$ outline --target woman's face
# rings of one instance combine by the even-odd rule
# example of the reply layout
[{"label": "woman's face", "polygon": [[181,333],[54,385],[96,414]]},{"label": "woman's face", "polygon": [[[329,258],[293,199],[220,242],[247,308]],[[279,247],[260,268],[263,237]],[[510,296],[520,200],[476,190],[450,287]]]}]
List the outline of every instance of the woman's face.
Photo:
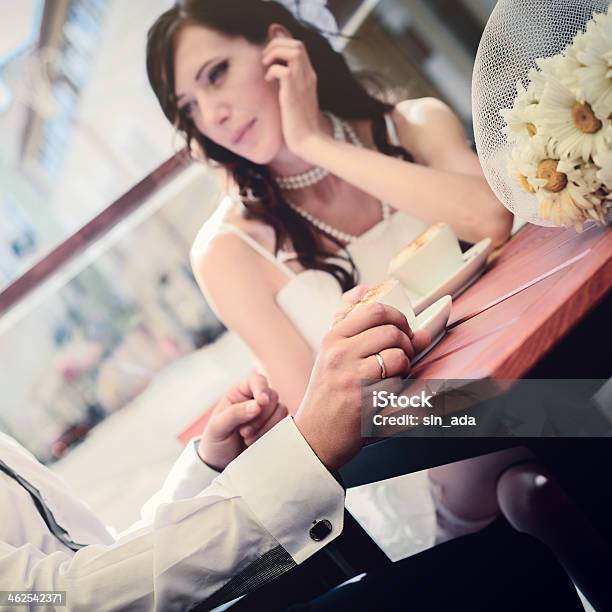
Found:
[{"label": "woman's face", "polygon": [[276,81],[268,82],[264,80],[265,68],[262,62],[262,47],[250,43],[242,37],[231,38],[202,26],[191,25],[184,28],[179,34],[174,55],[175,90],[179,112],[190,117],[199,131],[217,144],[255,163],[266,164],[273,160],[284,145],[278,96],[278,85]]}]

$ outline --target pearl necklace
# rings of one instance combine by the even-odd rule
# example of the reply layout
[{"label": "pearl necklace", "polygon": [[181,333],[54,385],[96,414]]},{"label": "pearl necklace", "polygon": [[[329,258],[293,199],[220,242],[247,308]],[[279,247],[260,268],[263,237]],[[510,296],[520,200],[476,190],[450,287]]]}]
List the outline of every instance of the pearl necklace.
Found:
[{"label": "pearl necklace", "polygon": [[[287,200],[288,205],[297,213],[311,224],[322,232],[332,237],[348,246],[359,237],[337,229],[319,219],[294,203]],[[344,134],[348,135],[349,140],[355,145],[360,147],[364,146],[354,130],[347,122],[341,120],[334,115],[328,114],[334,126],[334,139],[345,141]],[[382,217],[384,222],[390,217],[390,208],[386,203],[380,202]],[[341,136],[337,137],[338,132],[342,132]]]},{"label": "pearl necklace", "polygon": [[[323,180],[330,173],[327,169],[315,166],[304,173],[293,175],[275,177],[275,181],[282,190],[297,190],[306,188],[316,184]],[[330,113],[325,113],[329,118],[333,127],[333,136],[335,140],[345,141],[342,122],[336,117]]]}]

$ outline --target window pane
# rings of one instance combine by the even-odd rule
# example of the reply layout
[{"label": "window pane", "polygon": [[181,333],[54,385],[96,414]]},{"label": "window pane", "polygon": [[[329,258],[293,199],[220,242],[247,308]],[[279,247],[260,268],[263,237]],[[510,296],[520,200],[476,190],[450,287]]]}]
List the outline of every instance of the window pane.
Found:
[{"label": "window pane", "polygon": [[[37,40],[29,48],[0,61],[0,78],[5,104],[0,106],[0,132],[3,136],[0,148],[0,290],[169,157],[181,146],[161,113],[147,82],[145,66],[146,31],[156,17],[172,3],[167,0],[58,0],[45,3],[36,25]],[[9,22],[18,23],[20,7],[35,20],[36,15],[26,3],[13,3],[0,14]]]},{"label": "window pane", "polygon": [[[12,435],[44,461],[56,459],[98,422],[126,405],[147,387],[165,367],[215,339],[224,329],[209,308],[194,279],[189,266],[189,250],[196,233],[219,199],[215,177],[200,166],[193,165],[181,171],[133,214],[0,319],[0,387],[4,395],[0,413],[0,429]],[[203,410],[207,404],[198,403],[198,410]]]}]

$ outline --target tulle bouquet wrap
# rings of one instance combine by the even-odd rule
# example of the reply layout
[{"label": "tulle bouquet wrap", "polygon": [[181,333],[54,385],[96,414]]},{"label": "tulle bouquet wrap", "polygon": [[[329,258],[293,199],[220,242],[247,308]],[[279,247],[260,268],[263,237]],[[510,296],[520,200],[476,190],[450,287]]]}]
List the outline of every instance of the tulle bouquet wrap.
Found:
[{"label": "tulle bouquet wrap", "polygon": [[[524,12],[514,27],[527,26],[532,32],[520,34],[515,42],[509,34],[510,20],[506,26],[505,39],[497,40],[498,50],[505,47],[510,71],[516,78],[514,87],[487,107],[485,113],[475,100],[475,133],[480,129],[481,147],[489,147],[483,165],[488,179],[497,195],[508,208],[523,218],[536,224],[572,227],[581,232],[587,220],[601,225],[609,222],[612,210],[612,10],[608,1],[560,0],[500,0],[488,24],[499,36],[501,22],[511,18],[511,13]],[[482,65],[483,57],[477,58],[473,87],[481,87],[476,78],[482,79],[490,68]],[[491,151],[491,136],[484,132],[498,129],[496,145]],[[502,120],[490,126],[495,109]],[[509,49],[513,44],[526,46],[517,50]],[[536,4],[542,10],[534,11]]]}]

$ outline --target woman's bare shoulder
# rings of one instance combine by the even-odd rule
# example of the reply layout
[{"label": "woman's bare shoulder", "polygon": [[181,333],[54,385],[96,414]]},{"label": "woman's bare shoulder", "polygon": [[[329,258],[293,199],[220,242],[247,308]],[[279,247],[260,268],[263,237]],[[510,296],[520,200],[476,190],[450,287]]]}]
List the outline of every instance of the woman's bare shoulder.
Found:
[{"label": "woman's bare shoulder", "polygon": [[202,227],[193,243],[190,255],[192,270],[201,288],[207,297],[215,302],[225,301],[225,297],[236,297],[250,291],[256,291],[259,296],[263,293],[269,296],[278,290],[284,278],[279,278],[278,270],[266,259],[256,252],[251,242],[253,240],[272,254],[274,235],[273,230],[259,221],[247,219],[241,211],[240,206],[227,205],[224,201],[222,210],[216,212]]},{"label": "woman's bare shoulder", "polygon": [[423,97],[421,98],[407,99],[403,100],[396,104],[392,112],[393,118],[416,127],[428,122],[434,117],[447,116],[447,117],[455,115],[448,105],[440,99],[432,97]]},{"label": "woman's bare shoulder", "polygon": [[431,164],[438,146],[442,145],[447,148],[457,146],[465,147],[465,133],[461,121],[450,107],[441,100],[431,97],[404,100],[398,103],[392,112],[392,117],[397,129],[400,140],[421,163]]},{"label": "woman's bare shoulder", "polygon": [[244,253],[244,248],[252,248],[240,236],[245,235],[259,243],[265,248],[271,250],[273,243],[273,230],[261,222],[257,220],[247,218],[244,207],[239,200],[225,195],[216,211],[201,227],[191,247],[191,263],[202,261],[213,253],[216,259],[225,255],[230,256],[235,252]]}]

